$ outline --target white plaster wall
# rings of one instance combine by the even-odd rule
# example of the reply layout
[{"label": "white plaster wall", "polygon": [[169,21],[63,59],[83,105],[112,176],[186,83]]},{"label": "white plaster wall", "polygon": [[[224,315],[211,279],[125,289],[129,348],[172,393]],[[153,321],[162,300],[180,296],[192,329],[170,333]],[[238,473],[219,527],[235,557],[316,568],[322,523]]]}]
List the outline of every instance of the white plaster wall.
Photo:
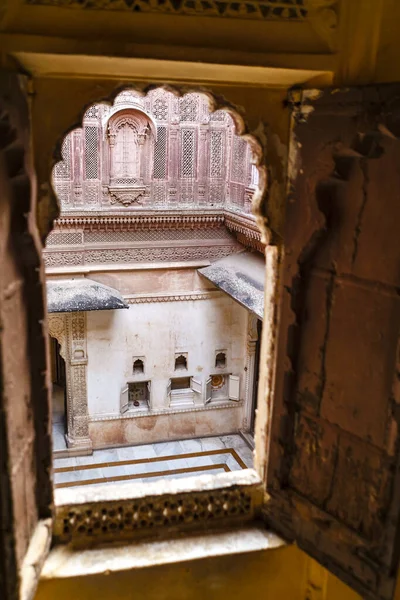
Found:
[{"label": "white plaster wall", "polygon": [[214,299],[155,303],[131,304],[129,310],[87,312],[88,392],[88,406],[90,416],[115,415],[120,414],[120,393],[128,380],[135,380],[132,370],[133,356],[145,356],[145,375],[136,376],[136,380],[151,380],[151,404],[154,409],[168,408],[166,393],[168,381],[173,376],[185,376],[186,372],[174,372],[175,352],[188,352],[188,376],[194,376],[204,382],[215,371],[215,350],[227,349],[227,364],[225,372],[240,375],[240,397],[243,398],[245,389],[245,362],[248,312],[225,295]]}]

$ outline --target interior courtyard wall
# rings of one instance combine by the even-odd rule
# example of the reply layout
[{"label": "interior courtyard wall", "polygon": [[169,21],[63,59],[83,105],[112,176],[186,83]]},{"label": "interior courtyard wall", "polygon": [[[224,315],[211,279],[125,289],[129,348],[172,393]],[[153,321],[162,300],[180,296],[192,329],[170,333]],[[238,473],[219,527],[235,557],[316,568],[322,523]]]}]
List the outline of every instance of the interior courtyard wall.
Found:
[{"label": "interior courtyard wall", "polygon": [[[144,443],[161,439],[230,433],[243,427],[243,406],[238,407],[232,400],[232,413],[228,418],[221,415],[227,411],[214,410],[215,400],[208,405],[207,420],[196,427],[200,417],[192,410],[204,408],[206,379],[218,372],[240,376],[240,398],[244,400],[246,351],[247,311],[227,297],[211,292],[217,298],[211,298],[187,301],[171,301],[157,302],[156,298],[129,305],[129,310],[111,311],[94,311],[87,313],[87,339],[89,366],[87,375],[89,415],[91,423],[91,437],[95,446],[104,445],[106,440],[110,443]],[[159,413],[167,412],[171,414],[165,421],[172,425],[160,429],[156,422],[164,420],[158,415],[136,416],[133,409],[121,416],[120,400],[121,392],[131,381],[151,381],[150,403],[152,412]],[[167,391],[169,380],[175,377],[193,377],[202,384],[202,394],[194,394],[192,409],[188,406],[184,415],[179,413],[179,407],[170,406]],[[226,368],[220,370],[215,367],[215,357],[218,350],[226,350],[227,361]],[[187,356],[187,370],[175,371],[175,357],[183,352]],[[144,374],[133,374],[133,362],[138,356],[144,361]],[[103,423],[107,419],[117,420],[122,417],[123,423]],[[151,429],[146,430],[144,424],[153,423]],[[103,438],[101,430],[104,424],[107,430]]]}]

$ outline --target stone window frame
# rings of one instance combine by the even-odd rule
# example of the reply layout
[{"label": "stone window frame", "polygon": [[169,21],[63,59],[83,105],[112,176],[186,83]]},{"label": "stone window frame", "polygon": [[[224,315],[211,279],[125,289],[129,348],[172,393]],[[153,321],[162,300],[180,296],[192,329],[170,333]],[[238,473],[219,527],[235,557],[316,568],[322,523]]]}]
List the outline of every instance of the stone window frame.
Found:
[{"label": "stone window frame", "polygon": [[[86,377],[87,353],[85,338],[86,315],[82,313],[59,315],[60,319],[51,323],[46,311],[44,292],[44,269],[38,225],[41,229],[43,241],[57,212],[54,208],[57,204],[53,188],[48,183],[45,193],[48,198],[47,211],[36,213],[36,190],[41,190],[41,173],[45,158],[44,177],[49,183],[51,168],[60,156],[47,160],[44,147],[34,170],[31,149],[36,143],[30,136],[30,117],[24,92],[20,90],[25,80],[12,73],[0,94],[1,107],[7,106],[6,118],[11,115],[10,129],[5,129],[6,137],[1,137],[7,153],[16,138],[21,142],[15,154],[13,147],[6,157],[15,162],[17,169],[10,168],[6,176],[7,184],[19,201],[13,209],[18,217],[24,215],[17,225],[24,235],[15,238],[24,243],[19,260],[23,267],[23,280],[30,295],[25,310],[29,318],[28,343],[31,351],[38,349],[38,355],[30,357],[31,389],[35,399],[33,406],[34,446],[30,457],[30,467],[38,476],[27,478],[26,485],[36,509],[25,547],[21,548],[26,561],[11,573],[15,589],[24,589],[24,597],[32,597],[40,571],[49,549],[51,541],[64,543],[69,539],[81,543],[120,539],[129,539],[157,534],[170,536],[177,532],[235,526],[254,520],[261,510],[263,493],[261,480],[254,470],[192,479],[188,481],[173,481],[152,493],[148,487],[139,488],[112,486],[115,490],[99,488],[81,496],[73,489],[56,490],[66,494],[59,495],[52,490],[51,469],[50,381],[46,370],[49,358],[48,347],[48,326],[63,348],[68,364],[70,390],[76,388],[79,407],[77,418],[72,422],[71,443],[86,444],[88,427]],[[6,472],[6,484],[5,495],[13,502],[11,483]],[[19,535],[19,523],[14,522],[8,525]],[[22,261],[30,248],[31,253],[26,264]],[[100,532],[96,530],[99,514],[101,518]],[[244,130],[243,120],[238,115],[238,122]],[[28,183],[19,187],[21,177]],[[6,202],[14,197],[5,195]],[[262,170],[266,182],[266,168]],[[11,181],[18,174],[18,182]],[[62,139],[66,132],[63,125]],[[16,106],[11,105],[16,97]],[[92,528],[90,514],[94,520]]]},{"label": "stone window frame", "polygon": [[[157,494],[157,500],[168,504],[180,492],[180,501],[186,512],[185,518],[179,517],[176,530],[197,529],[207,523],[208,529],[211,524],[207,515],[211,514],[216,527],[227,524],[241,524],[255,519],[260,512],[262,494],[262,478],[253,468],[246,471],[213,476],[194,480],[190,483],[183,481],[172,481],[169,487],[170,492]],[[82,514],[82,498],[76,504],[76,491],[65,489],[56,490],[55,525],[54,533],[56,541],[63,542],[71,539],[84,541],[90,527],[84,530],[78,523]],[[96,492],[96,502],[90,501],[91,492],[85,500],[103,512],[106,524],[95,541],[114,539],[117,532],[110,519],[113,513],[109,511],[110,490],[102,490],[98,488]],[[145,490],[132,490],[126,495],[119,485],[118,490],[114,490],[113,507],[118,496],[121,496],[119,503],[119,512],[135,500],[142,511],[149,501]],[[244,139],[251,144],[255,152],[257,165],[260,170],[260,186],[255,198],[260,200],[265,192],[266,182],[266,170],[263,162],[261,144],[255,136],[246,135]],[[151,519],[141,524],[140,530],[122,531],[118,526],[118,537],[124,537],[126,533],[128,538],[145,536],[158,527],[161,535],[166,524],[156,523]],[[214,104],[214,109],[225,109],[234,119],[237,130],[242,136],[245,132],[244,121],[241,115],[233,110],[231,105],[217,105],[214,95],[207,93]],[[213,498],[213,509],[208,501],[208,514],[199,506],[192,506],[194,493],[202,505],[208,499]],[[171,526],[176,518],[172,512],[168,531],[172,531]],[[188,91],[177,88],[179,95],[183,96]],[[187,129],[196,129],[190,123]],[[196,394],[202,397],[202,392],[196,390]],[[196,387],[202,385],[196,381]]]},{"label": "stone window frame", "polygon": [[[96,499],[79,493],[79,502],[71,490],[62,490],[67,494],[57,499],[54,540],[65,542],[71,540],[75,543],[90,544],[100,515],[102,522],[96,541],[131,539],[151,534],[170,535],[176,532],[187,532],[201,528],[234,527],[262,516],[267,524],[274,517],[269,512],[272,503],[263,506],[265,473],[250,470],[237,474],[226,474],[192,482],[173,482],[161,491],[149,488],[138,492],[132,498],[132,490],[119,488],[117,492],[110,489],[96,490]],[[263,366],[266,360],[272,368],[267,372],[270,377],[274,370],[273,358],[275,354],[270,346],[276,343],[277,293],[279,287],[277,266],[281,264],[280,243],[267,247],[266,252],[267,267],[272,266],[271,277],[267,282],[265,323],[274,334],[270,340],[263,329],[263,340],[267,342],[267,353],[264,345],[262,353]],[[265,370],[260,388],[264,396],[263,411],[270,409],[268,402],[272,397],[274,381],[265,381]],[[82,351],[79,347],[74,359],[82,359]],[[362,149],[368,151],[370,141],[368,137]],[[263,446],[258,445],[257,453],[263,455]],[[258,456],[258,464],[264,465],[263,456]],[[297,122],[302,123],[305,116],[301,113]]]}]

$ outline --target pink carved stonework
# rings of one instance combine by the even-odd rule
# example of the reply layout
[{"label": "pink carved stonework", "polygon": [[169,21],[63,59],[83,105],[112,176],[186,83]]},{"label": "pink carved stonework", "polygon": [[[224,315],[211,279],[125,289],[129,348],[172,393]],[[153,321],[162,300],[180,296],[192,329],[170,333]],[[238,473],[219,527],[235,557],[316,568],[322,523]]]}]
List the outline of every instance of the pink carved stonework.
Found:
[{"label": "pink carved stonework", "polygon": [[228,113],[221,110],[211,113],[207,96],[191,92],[180,98],[160,87],[143,96],[126,89],[116,97],[113,106],[99,104],[91,106],[84,115],[82,127],[66,135],[62,147],[62,159],[53,170],[54,187],[61,203],[62,214],[92,211],[112,212],[145,209],[166,211],[179,209],[184,211],[198,208],[219,210],[226,208],[247,213],[251,212],[251,197],[257,185],[252,174],[252,152],[247,142],[236,135],[234,122]]}]

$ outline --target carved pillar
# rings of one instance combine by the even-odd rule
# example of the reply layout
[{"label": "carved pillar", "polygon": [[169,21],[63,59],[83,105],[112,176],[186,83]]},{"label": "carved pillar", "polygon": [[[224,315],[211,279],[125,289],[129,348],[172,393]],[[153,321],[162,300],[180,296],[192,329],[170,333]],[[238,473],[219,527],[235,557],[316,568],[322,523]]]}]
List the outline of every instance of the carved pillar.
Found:
[{"label": "carved pillar", "polygon": [[258,320],[256,316],[249,312],[248,317],[247,347],[246,360],[245,394],[245,405],[243,423],[243,427],[245,431],[249,430],[252,418],[254,381],[255,369],[255,363],[256,347],[258,338],[257,325]]},{"label": "carved pillar", "polygon": [[198,168],[198,195],[197,200],[198,204],[203,205],[208,204],[209,200],[207,196],[206,182],[207,182],[208,153],[209,139],[209,130],[208,125],[200,124],[199,135]]},{"label": "carved pillar", "polygon": [[82,179],[83,175],[82,162],[82,129],[76,129],[71,136],[72,136],[73,150],[72,154],[73,160],[72,164],[73,174],[73,206],[81,205],[83,201],[82,188]]},{"label": "carved pillar", "polygon": [[179,191],[177,188],[177,184],[179,177],[179,128],[178,124],[172,124],[169,133],[169,153],[168,176],[168,203],[174,207],[179,199]]},{"label": "carved pillar", "polygon": [[67,429],[66,440],[68,447],[76,449],[83,453],[91,453],[92,447],[88,429],[88,412],[86,378],[87,355],[86,346],[86,313],[69,313],[71,314],[49,315],[49,334],[59,342],[61,356],[65,359],[66,367],[67,411]]},{"label": "carved pillar", "polygon": [[66,373],[67,371],[67,433],[66,438],[68,447],[72,448],[85,452],[92,452],[92,444],[89,435],[89,423],[86,380],[87,374],[86,316],[86,312],[77,312],[66,315],[67,357],[68,357]]}]

